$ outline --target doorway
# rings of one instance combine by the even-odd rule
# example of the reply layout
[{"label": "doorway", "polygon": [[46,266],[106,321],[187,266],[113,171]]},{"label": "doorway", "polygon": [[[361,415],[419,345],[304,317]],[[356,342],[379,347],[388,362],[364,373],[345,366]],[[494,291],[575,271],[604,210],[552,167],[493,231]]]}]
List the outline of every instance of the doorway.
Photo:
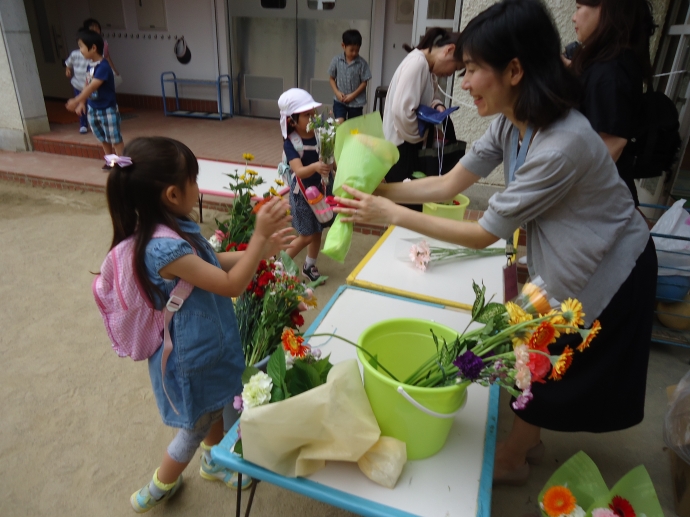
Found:
[{"label": "doorway", "polygon": [[279,117],[277,100],[284,91],[295,86],[309,91],[316,101],[328,106],[332,106],[333,94],[329,81],[328,68],[333,57],[341,52],[342,33],[349,29],[358,29],[364,40],[359,54],[370,63],[372,0],[229,0],[231,63],[235,95],[235,112],[240,115],[275,118]]},{"label": "doorway", "polygon": [[59,8],[55,0],[23,0],[29,25],[41,85],[44,97],[59,99],[68,99],[73,96],[69,79],[65,75],[64,61],[68,56],[68,50],[61,29]]}]

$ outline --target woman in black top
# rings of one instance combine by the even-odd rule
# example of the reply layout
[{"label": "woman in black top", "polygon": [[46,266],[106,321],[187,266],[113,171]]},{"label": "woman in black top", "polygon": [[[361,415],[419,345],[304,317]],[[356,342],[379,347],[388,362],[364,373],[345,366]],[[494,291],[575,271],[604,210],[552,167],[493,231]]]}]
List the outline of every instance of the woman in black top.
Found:
[{"label": "woman in black top", "polygon": [[651,85],[652,69],[649,52],[649,40],[655,28],[649,0],[577,0],[573,20],[578,40],[582,45],[574,54],[572,68],[581,79],[584,89],[580,110],[589,120],[594,130],[600,134],[617,166],[619,173],[629,188],[636,206],[639,202],[632,174],[634,150],[630,140],[635,136],[638,124],[637,115],[641,109],[643,84]]}]

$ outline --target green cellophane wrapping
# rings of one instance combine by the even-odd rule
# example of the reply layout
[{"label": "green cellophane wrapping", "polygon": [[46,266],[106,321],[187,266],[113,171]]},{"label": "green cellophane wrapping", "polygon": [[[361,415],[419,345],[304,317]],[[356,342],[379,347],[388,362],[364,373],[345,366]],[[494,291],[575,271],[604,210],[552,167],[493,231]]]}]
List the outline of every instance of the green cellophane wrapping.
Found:
[{"label": "green cellophane wrapping", "polygon": [[[389,170],[399,160],[399,153],[396,146],[383,138],[382,124],[378,112],[344,122],[338,129],[336,135],[335,153],[337,168],[333,189],[334,195],[351,198],[342,188],[343,183],[370,195],[381,182]],[[343,215],[339,213],[328,232],[323,252],[332,259],[342,263],[347,255],[352,239],[352,224],[341,222]]]},{"label": "green cellophane wrapping", "polygon": [[627,500],[632,506],[637,516],[645,515],[647,517],[665,517],[651,479],[645,467],[640,465],[629,472],[613,487],[609,493],[598,498],[592,504],[587,510],[587,517],[591,517],[593,510],[597,508],[608,508],[614,496],[619,496]]},{"label": "green cellophane wrapping", "polygon": [[[608,497],[609,492],[606,484],[602,477],[598,468],[591,458],[581,450],[558,468],[544,486],[538,497],[540,504],[547,490],[553,486],[565,486],[572,492],[576,499],[576,504],[586,510],[597,500]],[[542,510],[542,515],[546,515]]]}]

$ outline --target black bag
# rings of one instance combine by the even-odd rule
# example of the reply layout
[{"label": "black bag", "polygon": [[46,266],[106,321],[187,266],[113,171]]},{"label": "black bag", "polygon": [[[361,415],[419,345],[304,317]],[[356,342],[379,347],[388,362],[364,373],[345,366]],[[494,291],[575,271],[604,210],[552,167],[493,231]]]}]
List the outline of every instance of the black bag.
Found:
[{"label": "black bag", "polygon": [[[466,142],[458,141],[455,132],[453,123],[449,116],[446,123],[435,126],[430,124],[425,144],[418,154],[418,160],[419,170],[429,176],[437,176],[440,174],[445,174],[453,168],[465,154],[466,146]],[[443,129],[445,125],[445,137],[443,142],[436,140],[436,127]]]},{"label": "black bag", "polygon": [[679,115],[675,104],[664,93],[649,90],[643,94],[642,108],[640,114],[638,135],[631,139],[633,154],[631,174],[634,179],[638,179],[656,177],[670,171],[676,160],[681,145]]}]

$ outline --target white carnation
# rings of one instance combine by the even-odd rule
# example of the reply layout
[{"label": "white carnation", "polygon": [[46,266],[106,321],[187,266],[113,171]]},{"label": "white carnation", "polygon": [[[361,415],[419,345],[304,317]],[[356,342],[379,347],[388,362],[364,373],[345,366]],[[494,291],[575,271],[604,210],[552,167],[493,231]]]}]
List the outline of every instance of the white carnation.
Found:
[{"label": "white carnation", "polygon": [[260,372],[251,377],[248,383],[244,385],[242,396],[243,405],[244,409],[248,409],[266,404],[270,402],[272,386],[272,380],[266,373]]},{"label": "white carnation", "polygon": [[214,250],[214,251],[219,252],[221,251],[222,242],[214,233],[208,240],[208,241]]},{"label": "white carnation", "polygon": [[288,370],[292,369],[294,362],[295,359],[289,351],[285,351],[286,369],[287,370]]}]

